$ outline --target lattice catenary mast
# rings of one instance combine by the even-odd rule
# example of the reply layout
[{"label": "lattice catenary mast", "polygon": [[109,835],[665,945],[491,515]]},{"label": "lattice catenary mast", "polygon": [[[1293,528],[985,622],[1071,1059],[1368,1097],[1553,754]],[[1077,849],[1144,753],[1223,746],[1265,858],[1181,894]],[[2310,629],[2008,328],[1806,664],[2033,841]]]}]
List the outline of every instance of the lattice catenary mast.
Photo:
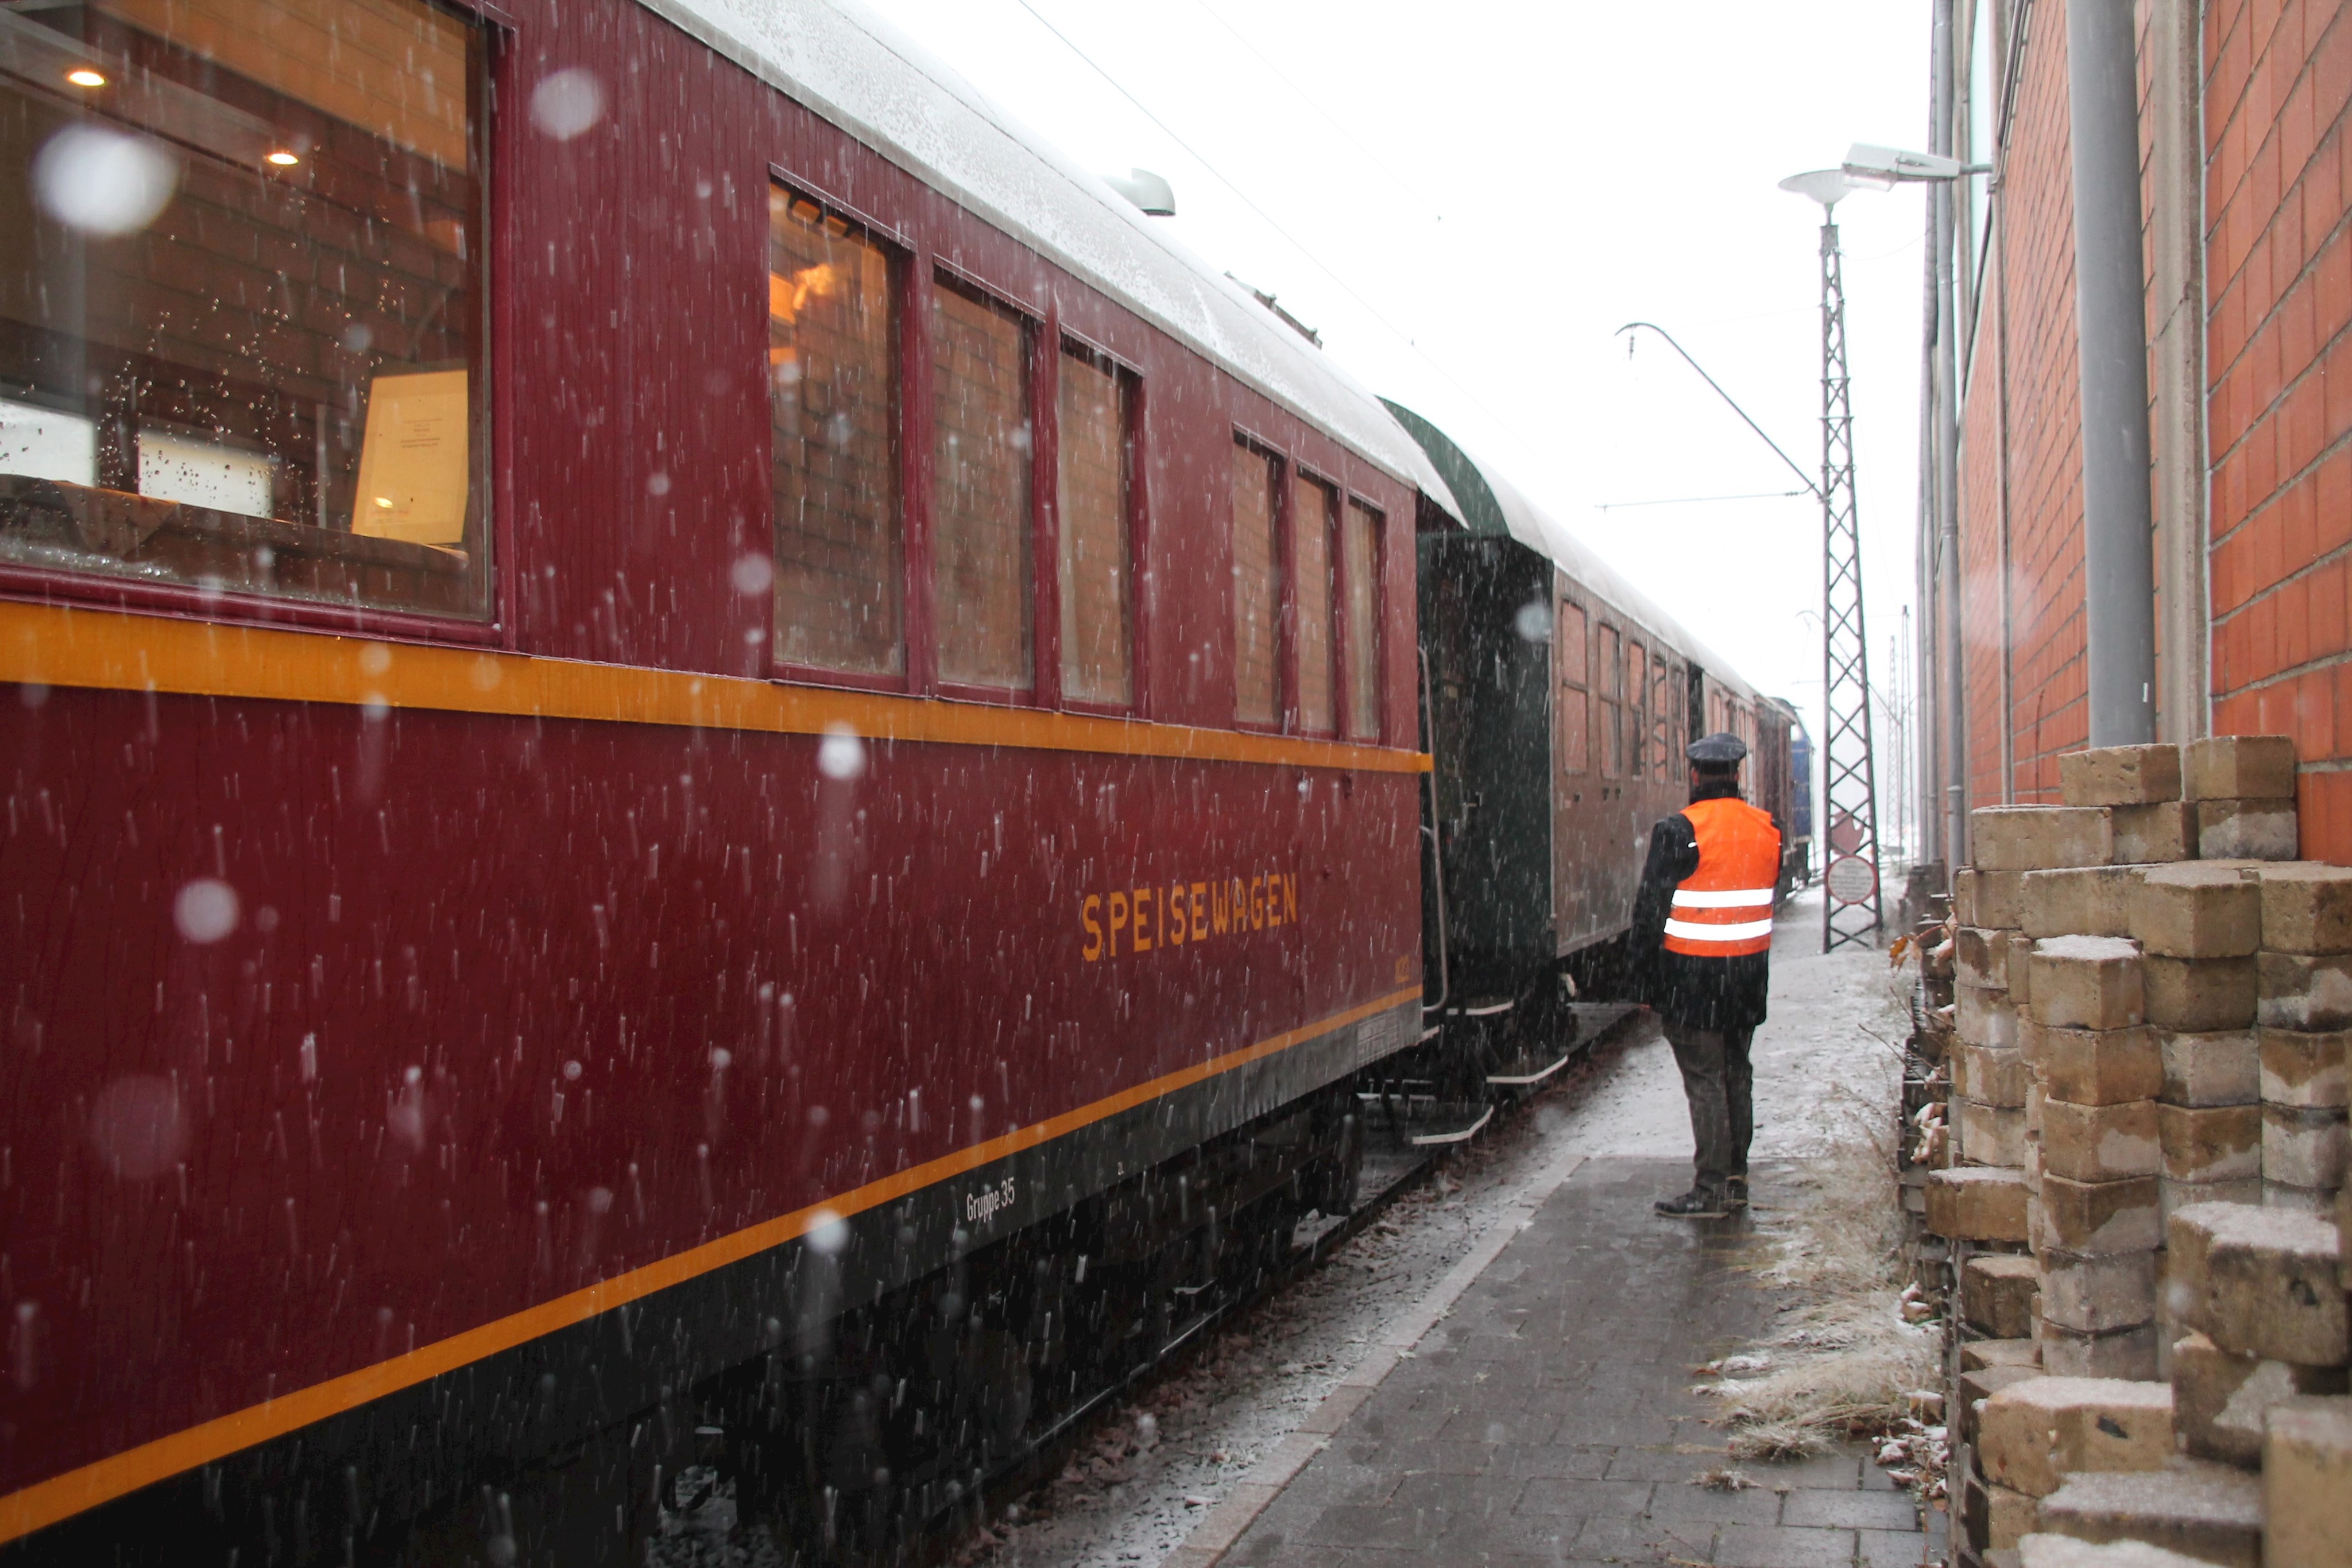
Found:
[{"label": "lattice catenary mast", "polygon": [[1872,945],[1883,921],[1880,852],[1875,812],[1874,768],[1852,430],[1841,250],[1833,201],[1824,204],[1821,232],[1822,361],[1822,464],[1821,486],[1824,532],[1824,722],[1822,749],[1828,860],[1825,879],[1823,951],[1848,944]]}]

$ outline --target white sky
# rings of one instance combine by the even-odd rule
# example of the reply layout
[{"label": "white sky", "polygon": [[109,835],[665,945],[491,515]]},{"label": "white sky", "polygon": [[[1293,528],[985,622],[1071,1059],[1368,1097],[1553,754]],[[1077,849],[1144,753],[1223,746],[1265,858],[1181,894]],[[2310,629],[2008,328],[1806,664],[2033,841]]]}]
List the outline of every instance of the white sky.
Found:
[{"label": "white sky", "polygon": [[[1811,475],[1819,465],[1818,210],[1776,186],[1781,176],[1838,162],[1851,141],[1925,145],[1928,7],[1920,0],[1701,0],[1631,5],[1584,0],[1160,0],[1157,5],[1024,0],[866,0],[929,50],[1082,162],[1107,172],[1148,167],[1172,182],[1180,214],[1168,222],[1200,256],[1277,296],[1359,380],[1424,413],[1489,461],[1759,686],[1790,698],[1820,732],[1820,636],[1821,568],[1819,508],[1809,497],[1601,511],[1600,503],[1789,490],[1797,481],[1661,343],[1644,340],[1630,362],[1615,328],[1639,318],[1671,330]],[[1887,653],[1913,592],[1925,198],[1912,189],[1854,194],[1841,205],[1873,685],[1888,689]],[[1167,124],[1164,131],[1053,36],[1040,14]],[[1882,809],[1896,800],[1881,739]]]}]

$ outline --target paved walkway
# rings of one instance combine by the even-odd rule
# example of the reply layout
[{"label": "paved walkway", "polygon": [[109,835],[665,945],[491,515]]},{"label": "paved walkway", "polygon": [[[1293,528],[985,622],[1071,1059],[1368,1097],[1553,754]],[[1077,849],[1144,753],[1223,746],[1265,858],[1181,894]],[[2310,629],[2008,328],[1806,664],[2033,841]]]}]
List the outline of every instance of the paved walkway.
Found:
[{"label": "paved walkway", "polygon": [[[1423,1560],[1449,1563],[1678,1563],[1753,1568],[1913,1564],[1941,1558],[1943,1531],[1923,1535],[1913,1504],[1856,1451],[1793,1464],[1744,1463],[1755,1489],[1710,1490],[1693,1479],[1727,1464],[1721,1431],[1703,1423],[1716,1403],[1688,1393],[1695,1366],[1735,1350],[1764,1331],[1779,1300],[1734,1270],[1761,1249],[1743,1219],[1694,1226],[1654,1218],[1650,1200],[1688,1184],[1687,1160],[1599,1156],[1580,1162],[1527,1216],[1525,1227],[1477,1252],[1415,1313],[1170,1558],[1171,1568],[1270,1564],[1304,1568]],[[1769,1172],[1759,1167],[1758,1201],[1771,1202]]]}]

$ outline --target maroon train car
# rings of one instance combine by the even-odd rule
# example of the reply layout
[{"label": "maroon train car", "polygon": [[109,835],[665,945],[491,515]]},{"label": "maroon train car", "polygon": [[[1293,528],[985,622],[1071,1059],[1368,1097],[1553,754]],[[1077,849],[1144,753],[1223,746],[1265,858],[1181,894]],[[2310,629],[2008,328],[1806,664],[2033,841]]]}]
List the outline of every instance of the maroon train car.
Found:
[{"label": "maroon train car", "polygon": [[[1,1540],[26,1556],[321,1562],[409,1554],[592,1556],[515,1510],[630,1536],[718,1408],[802,1412],[803,1480],[837,1502],[962,1482],[886,1464],[929,1419],[1001,1422],[1000,1448],[1050,1423],[1099,1367],[1164,1333],[1198,1281],[1346,1183],[1345,1080],[1420,1034],[1413,527],[1446,488],[1380,406],[1253,300],[854,10],[692,0],[96,0],[0,11],[0,996]],[[870,1375],[912,1354],[936,1384],[929,1416]]]}]

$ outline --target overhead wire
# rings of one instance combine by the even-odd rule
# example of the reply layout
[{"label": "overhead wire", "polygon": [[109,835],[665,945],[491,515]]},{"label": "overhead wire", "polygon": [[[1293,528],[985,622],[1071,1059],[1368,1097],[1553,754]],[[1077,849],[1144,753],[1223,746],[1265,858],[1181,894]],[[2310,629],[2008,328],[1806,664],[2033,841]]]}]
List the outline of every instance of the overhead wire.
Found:
[{"label": "overhead wire", "polygon": [[1015,2],[1059,42],[1131,105],[1311,265],[1339,287],[1366,312],[1515,440],[1527,440],[1518,430],[1419,345],[1416,340],[1382,312],[1137,96],[1050,20],[1031,0]]}]

